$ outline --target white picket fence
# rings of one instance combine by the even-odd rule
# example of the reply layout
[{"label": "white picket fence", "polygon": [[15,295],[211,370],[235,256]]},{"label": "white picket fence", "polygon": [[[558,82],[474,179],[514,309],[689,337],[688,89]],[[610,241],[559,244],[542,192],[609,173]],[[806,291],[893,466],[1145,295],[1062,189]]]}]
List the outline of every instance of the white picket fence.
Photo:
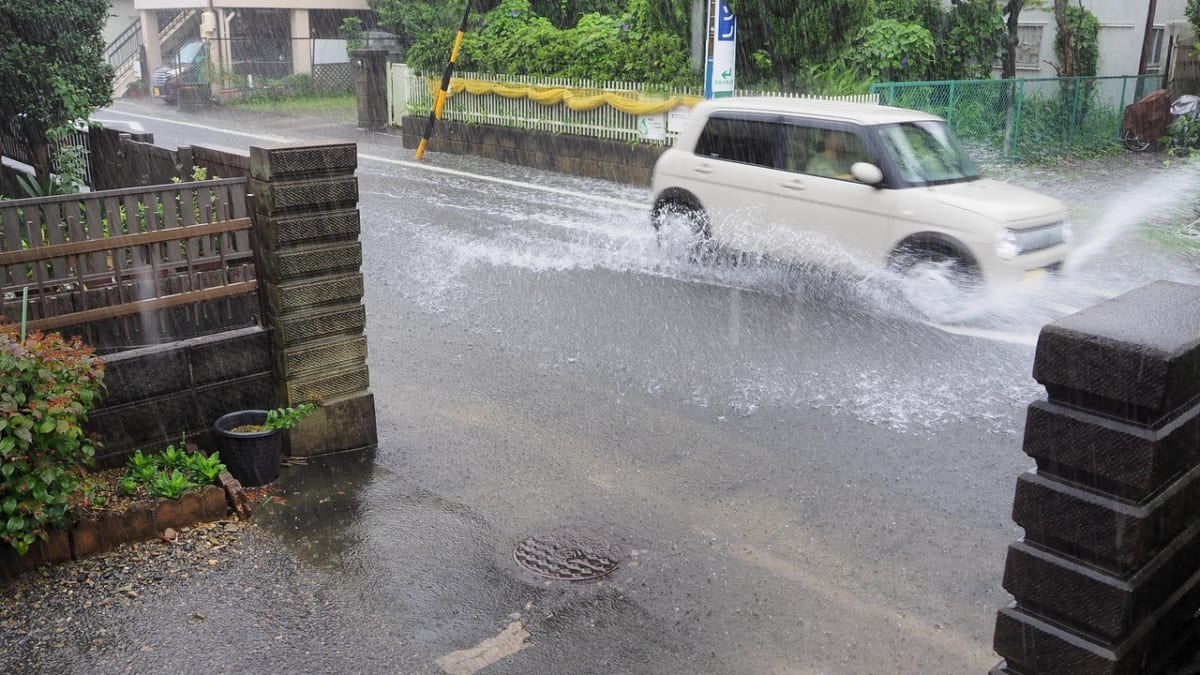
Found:
[{"label": "white picket fence", "polygon": [[[678,133],[662,114],[657,128],[665,130],[665,134],[647,134],[644,129],[639,130],[640,118],[607,105],[588,111],[575,111],[562,104],[546,106],[524,97],[510,98],[494,94],[478,96],[464,92],[448,97],[441,119],[471,123],[482,123],[557,133],[564,133],[629,142],[670,144]],[[578,91],[635,94],[642,100],[658,101],[677,96],[699,97],[704,92],[695,90],[651,88],[639,83],[603,82],[522,76],[503,76],[456,72],[455,77],[514,85],[567,88]],[[432,108],[434,96],[430,91],[430,82],[437,83],[440,78],[431,78],[412,71],[404,64],[391,64],[388,85],[390,123],[395,126],[406,115],[427,116]],[[835,97],[779,92],[762,92],[738,90],[736,96],[767,96],[878,104],[879,96],[870,94]]]}]

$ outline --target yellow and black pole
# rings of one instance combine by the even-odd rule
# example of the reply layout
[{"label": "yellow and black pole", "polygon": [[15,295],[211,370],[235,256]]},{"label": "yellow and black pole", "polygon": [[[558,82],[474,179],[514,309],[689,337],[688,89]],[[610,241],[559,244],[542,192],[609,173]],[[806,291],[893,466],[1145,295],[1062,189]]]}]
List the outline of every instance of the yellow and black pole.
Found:
[{"label": "yellow and black pole", "polygon": [[437,120],[441,118],[450,85],[451,75],[467,28],[471,6],[471,0],[467,0],[461,24],[457,33],[449,61],[444,71],[440,86],[423,135],[416,152],[415,159],[421,160],[425,151],[428,141],[432,134]]}]

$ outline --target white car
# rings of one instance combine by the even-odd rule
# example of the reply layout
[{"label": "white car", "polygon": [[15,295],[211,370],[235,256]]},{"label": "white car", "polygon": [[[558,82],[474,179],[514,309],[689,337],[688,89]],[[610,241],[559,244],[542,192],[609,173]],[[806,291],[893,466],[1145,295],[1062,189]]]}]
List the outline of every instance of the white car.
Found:
[{"label": "white car", "polygon": [[889,267],[914,282],[937,273],[958,288],[1041,276],[1060,267],[1068,251],[1072,229],[1064,203],[1031,190],[984,178],[941,118],[923,112],[877,105],[780,98],[726,98],[704,101],[695,107],[675,144],[658,159],[653,172],[653,224],[662,234],[667,227],[686,228],[698,245],[711,242],[739,251],[790,261],[810,262],[860,274]]}]

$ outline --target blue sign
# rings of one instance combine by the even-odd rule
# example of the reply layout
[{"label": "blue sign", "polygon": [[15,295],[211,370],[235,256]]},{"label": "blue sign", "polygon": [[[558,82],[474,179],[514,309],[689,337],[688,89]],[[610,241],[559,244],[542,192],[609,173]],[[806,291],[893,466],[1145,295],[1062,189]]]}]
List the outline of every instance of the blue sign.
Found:
[{"label": "blue sign", "polygon": [[709,27],[711,40],[707,50],[704,98],[719,98],[732,96],[735,88],[736,30],[736,18],[726,0],[712,0],[709,4]]},{"label": "blue sign", "polygon": [[721,41],[734,41],[736,33],[736,25],[735,16],[729,5],[723,0],[718,0],[718,10],[716,40]]}]

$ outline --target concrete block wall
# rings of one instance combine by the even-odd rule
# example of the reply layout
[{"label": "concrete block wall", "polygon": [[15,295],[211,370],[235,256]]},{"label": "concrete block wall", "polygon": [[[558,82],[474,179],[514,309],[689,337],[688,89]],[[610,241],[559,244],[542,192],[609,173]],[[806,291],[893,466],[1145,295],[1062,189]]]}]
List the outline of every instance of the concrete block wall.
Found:
[{"label": "concrete block wall", "polygon": [[[428,146],[428,151],[479,156],[513,164],[635,185],[649,186],[654,163],[667,147],[520,129],[484,124],[468,124],[444,120],[438,122]],[[405,148],[417,148],[429,117],[407,116],[401,120],[402,141]]]},{"label": "concrete block wall", "polygon": [[1158,281],[1044,327],[1033,366],[1035,379],[1046,387],[1048,398],[1030,405],[1023,450],[1036,461],[1037,468],[1018,477],[1012,517],[1025,531],[1024,538],[1010,545],[1002,583],[1016,601],[998,613],[993,647],[1006,660],[992,671],[995,675],[1121,675],[1169,673],[1200,649],[1200,397],[1200,287]]},{"label": "concrete block wall", "polygon": [[289,433],[290,455],[305,456],[368,448],[377,444],[374,402],[367,369],[366,312],[362,299],[364,291],[358,198],[356,144],[336,143],[328,145],[251,146],[252,184],[256,199],[255,233],[263,253],[261,279],[266,305],[265,315],[272,334],[277,399],[286,406],[315,401],[321,404],[316,413]]},{"label": "concrete block wall", "polygon": [[85,426],[86,430],[100,435],[103,442],[97,451],[97,464],[102,467],[120,466],[134,450],[155,451],[173,443],[178,445],[183,434],[209,448],[214,447],[209,436],[213,424],[220,415],[237,410],[268,407],[275,401],[275,387],[269,334],[259,326],[183,341],[173,342],[105,356],[105,391],[97,408],[92,411]]}]

